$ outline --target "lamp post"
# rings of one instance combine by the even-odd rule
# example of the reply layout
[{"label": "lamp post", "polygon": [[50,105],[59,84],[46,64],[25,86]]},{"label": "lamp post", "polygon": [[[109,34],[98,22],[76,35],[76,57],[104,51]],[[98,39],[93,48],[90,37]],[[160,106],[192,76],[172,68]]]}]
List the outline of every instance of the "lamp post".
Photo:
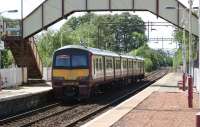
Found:
[{"label": "lamp post", "polygon": [[[3,24],[3,28],[4,30],[4,23],[3,19],[2,14],[5,13],[15,13],[19,11],[17,10],[8,10],[0,12],[0,19],[1,17],[0,22],[2,22]],[[0,69],[1,67],[1,48],[0,50]],[[1,41],[1,36],[0,39]],[[5,31],[3,31],[3,32],[4,32]]]}]

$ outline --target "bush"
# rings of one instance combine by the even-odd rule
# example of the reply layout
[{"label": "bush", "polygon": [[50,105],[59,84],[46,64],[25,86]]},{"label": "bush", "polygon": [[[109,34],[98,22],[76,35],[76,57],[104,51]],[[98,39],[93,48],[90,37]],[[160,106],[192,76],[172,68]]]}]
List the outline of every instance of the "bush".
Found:
[{"label": "bush", "polygon": [[151,59],[147,58],[146,57],[144,63],[145,61],[145,71],[147,72],[151,72],[153,69],[153,61],[152,63]]}]

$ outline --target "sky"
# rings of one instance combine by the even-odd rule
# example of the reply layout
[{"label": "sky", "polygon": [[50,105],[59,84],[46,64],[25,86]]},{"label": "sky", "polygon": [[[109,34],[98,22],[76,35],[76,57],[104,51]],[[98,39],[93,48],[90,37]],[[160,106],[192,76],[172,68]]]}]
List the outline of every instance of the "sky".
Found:
[{"label": "sky", "polygon": [[[21,17],[21,0],[0,0],[0,12],[7,10],[12,10],[17,9],[18,11],[18,13],[11,14],[7,13],[1,14],[5,17],[16,19],[20,19]],[[161,38],[161,37],[165,38],[169,38],[173,37],[173,33],[174,27],[156,27],[154,31],[151,31],[150,36],[150,38]],[[23,9],[24,17],[26,16],[39,5],[45,0],[23,0],[24,5]],[[163,45],[166,50],[172,50],[176,48],[176,43],[167,42],[161,43],[163,42],[149,42],[149,46],[156,49],[162,48]],[[148,12],[137,12],[133,14],[135,14],[139,15],[145,22],[152,21],[161,22],[165,22],[165,21],[159,18],[157,20],[157,17],[152,14]],[[63,20],[59,22],[50,27],[49,29],[58,30],[62,25],[65,21],[66,20]],[[178,0],[186,6],[188,7],[188,0]],[[197,7],[198,5],[198,1],[200,0],[194,0],[194,5],[192,6]],[[75,13],[75,14],[71,16],[79,16],[85,14],[83,13]],[[111,13],[109,12],[103,12],[99,13],[96,14],[102,14]],[[122,13],[120,12],[114,12],[117,13]],[[165,33],[164,35],[162,34]]]}]

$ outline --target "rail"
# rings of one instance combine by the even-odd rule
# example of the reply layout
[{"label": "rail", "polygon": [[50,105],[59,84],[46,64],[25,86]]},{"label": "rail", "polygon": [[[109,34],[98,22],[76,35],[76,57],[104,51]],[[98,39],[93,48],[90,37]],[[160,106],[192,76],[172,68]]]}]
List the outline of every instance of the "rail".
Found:
[{"label": "rail", "polygon": [[83,122],[90,118],[94,116],[108,108],[113,106],[114,105],[118,104],[124,100],[130,97],[135,94],[136,94],[147,87],[152,84],[156,81],[163,77],[168,71],[166,70],[161,70],[163,71],[158,71],[154,72],[151,76],[150,74],[149,77],[147,77],[144,79],[148,81],[136,89],[132,91],[128,92],[124,95],[114,100],[98,109],[97,107],[96,110],[92,111],[92,112],[85,115],[76,120],[72,121],[62,125],[64,127],[71,127],[75,126],[79,123],[85,123]]},{"label": "rail", "polygon": [[[124,91],[119,95],[117,97],[114,95],[116,97],[107,100],[105,104],[102,105],[101,101],[99,106],[95,101],[94,105],[93,103],[86,104],[84,103],[83,105],[79,103],[71,106],[63,107],[63,109],[58,111],[54,111],[54,107],[59,106],[61,106],[59,104],[53,105],[53,113],[52,110],[49,110],[49,105],[47,108],[43,108],[39,110],[27,113],[13,117],[2,120],[0,120],[1,125],[15,125],[23,127],[27,126],[36,125],[40,125],[40,123],[50,122],[49,119],[52,119],[61,115],[63,119],[63,115],[63,114],[67,115],[68,118],[71,117],[72,119],[64,119],[66,121],[62,121],[62,126],[68,127],[75,126],[79,123],[82,123],[87,120],[107,109],[109,109],[109,107],[113,107],[113,106],[118,104],[130,97],[136,94],[156,81],[165,75],[168,72],[165,70],[160,70],[162,71],[157,71],[152,73],[147,77],[145,78],[143,82],[139,83],[137,86],[137,88],[133,87],[133,89],[128,89]],[[50,111],[44,112],[41,118],[40,115],[36,115],[36,116],[32,118],[31,115],[37,114],[38,112],[42,112],[41,111],[48,110]],[[52,106],[50,106],[50,109],[52,109]],[[47,114],[47,115],[44,114],[48,113]]]},{"label": "rail", "polygon": [[0,30],[1,33],[2,31],[2,35],[5,36],[21,36],[22,35],[21,32],[22,34],[21,24],[21,20],[14,20],[12,21],[8,20],[10,21],[3,20],[3,23],[0,24],[1,25]]}]

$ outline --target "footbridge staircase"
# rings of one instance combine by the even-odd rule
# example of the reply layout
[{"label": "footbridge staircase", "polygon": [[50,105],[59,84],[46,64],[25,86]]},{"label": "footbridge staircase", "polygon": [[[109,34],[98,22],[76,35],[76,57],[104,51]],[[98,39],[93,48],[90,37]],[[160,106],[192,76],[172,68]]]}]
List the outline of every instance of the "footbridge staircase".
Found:
[{"label": "footbridge staircase", "polygon": [[41,59],[38,52],[34,38],[32,37],[25,39],[24,39],[19,36],[14,36],[6,35],[2,37],[3,42],[4,40],[5,46],[5,47],[10,49],[14,58],[15,62],[15,64],[19,67],[27,67],[27,72],[29,80],[30,79],[42,79],[43,73],[43,68]]}]

